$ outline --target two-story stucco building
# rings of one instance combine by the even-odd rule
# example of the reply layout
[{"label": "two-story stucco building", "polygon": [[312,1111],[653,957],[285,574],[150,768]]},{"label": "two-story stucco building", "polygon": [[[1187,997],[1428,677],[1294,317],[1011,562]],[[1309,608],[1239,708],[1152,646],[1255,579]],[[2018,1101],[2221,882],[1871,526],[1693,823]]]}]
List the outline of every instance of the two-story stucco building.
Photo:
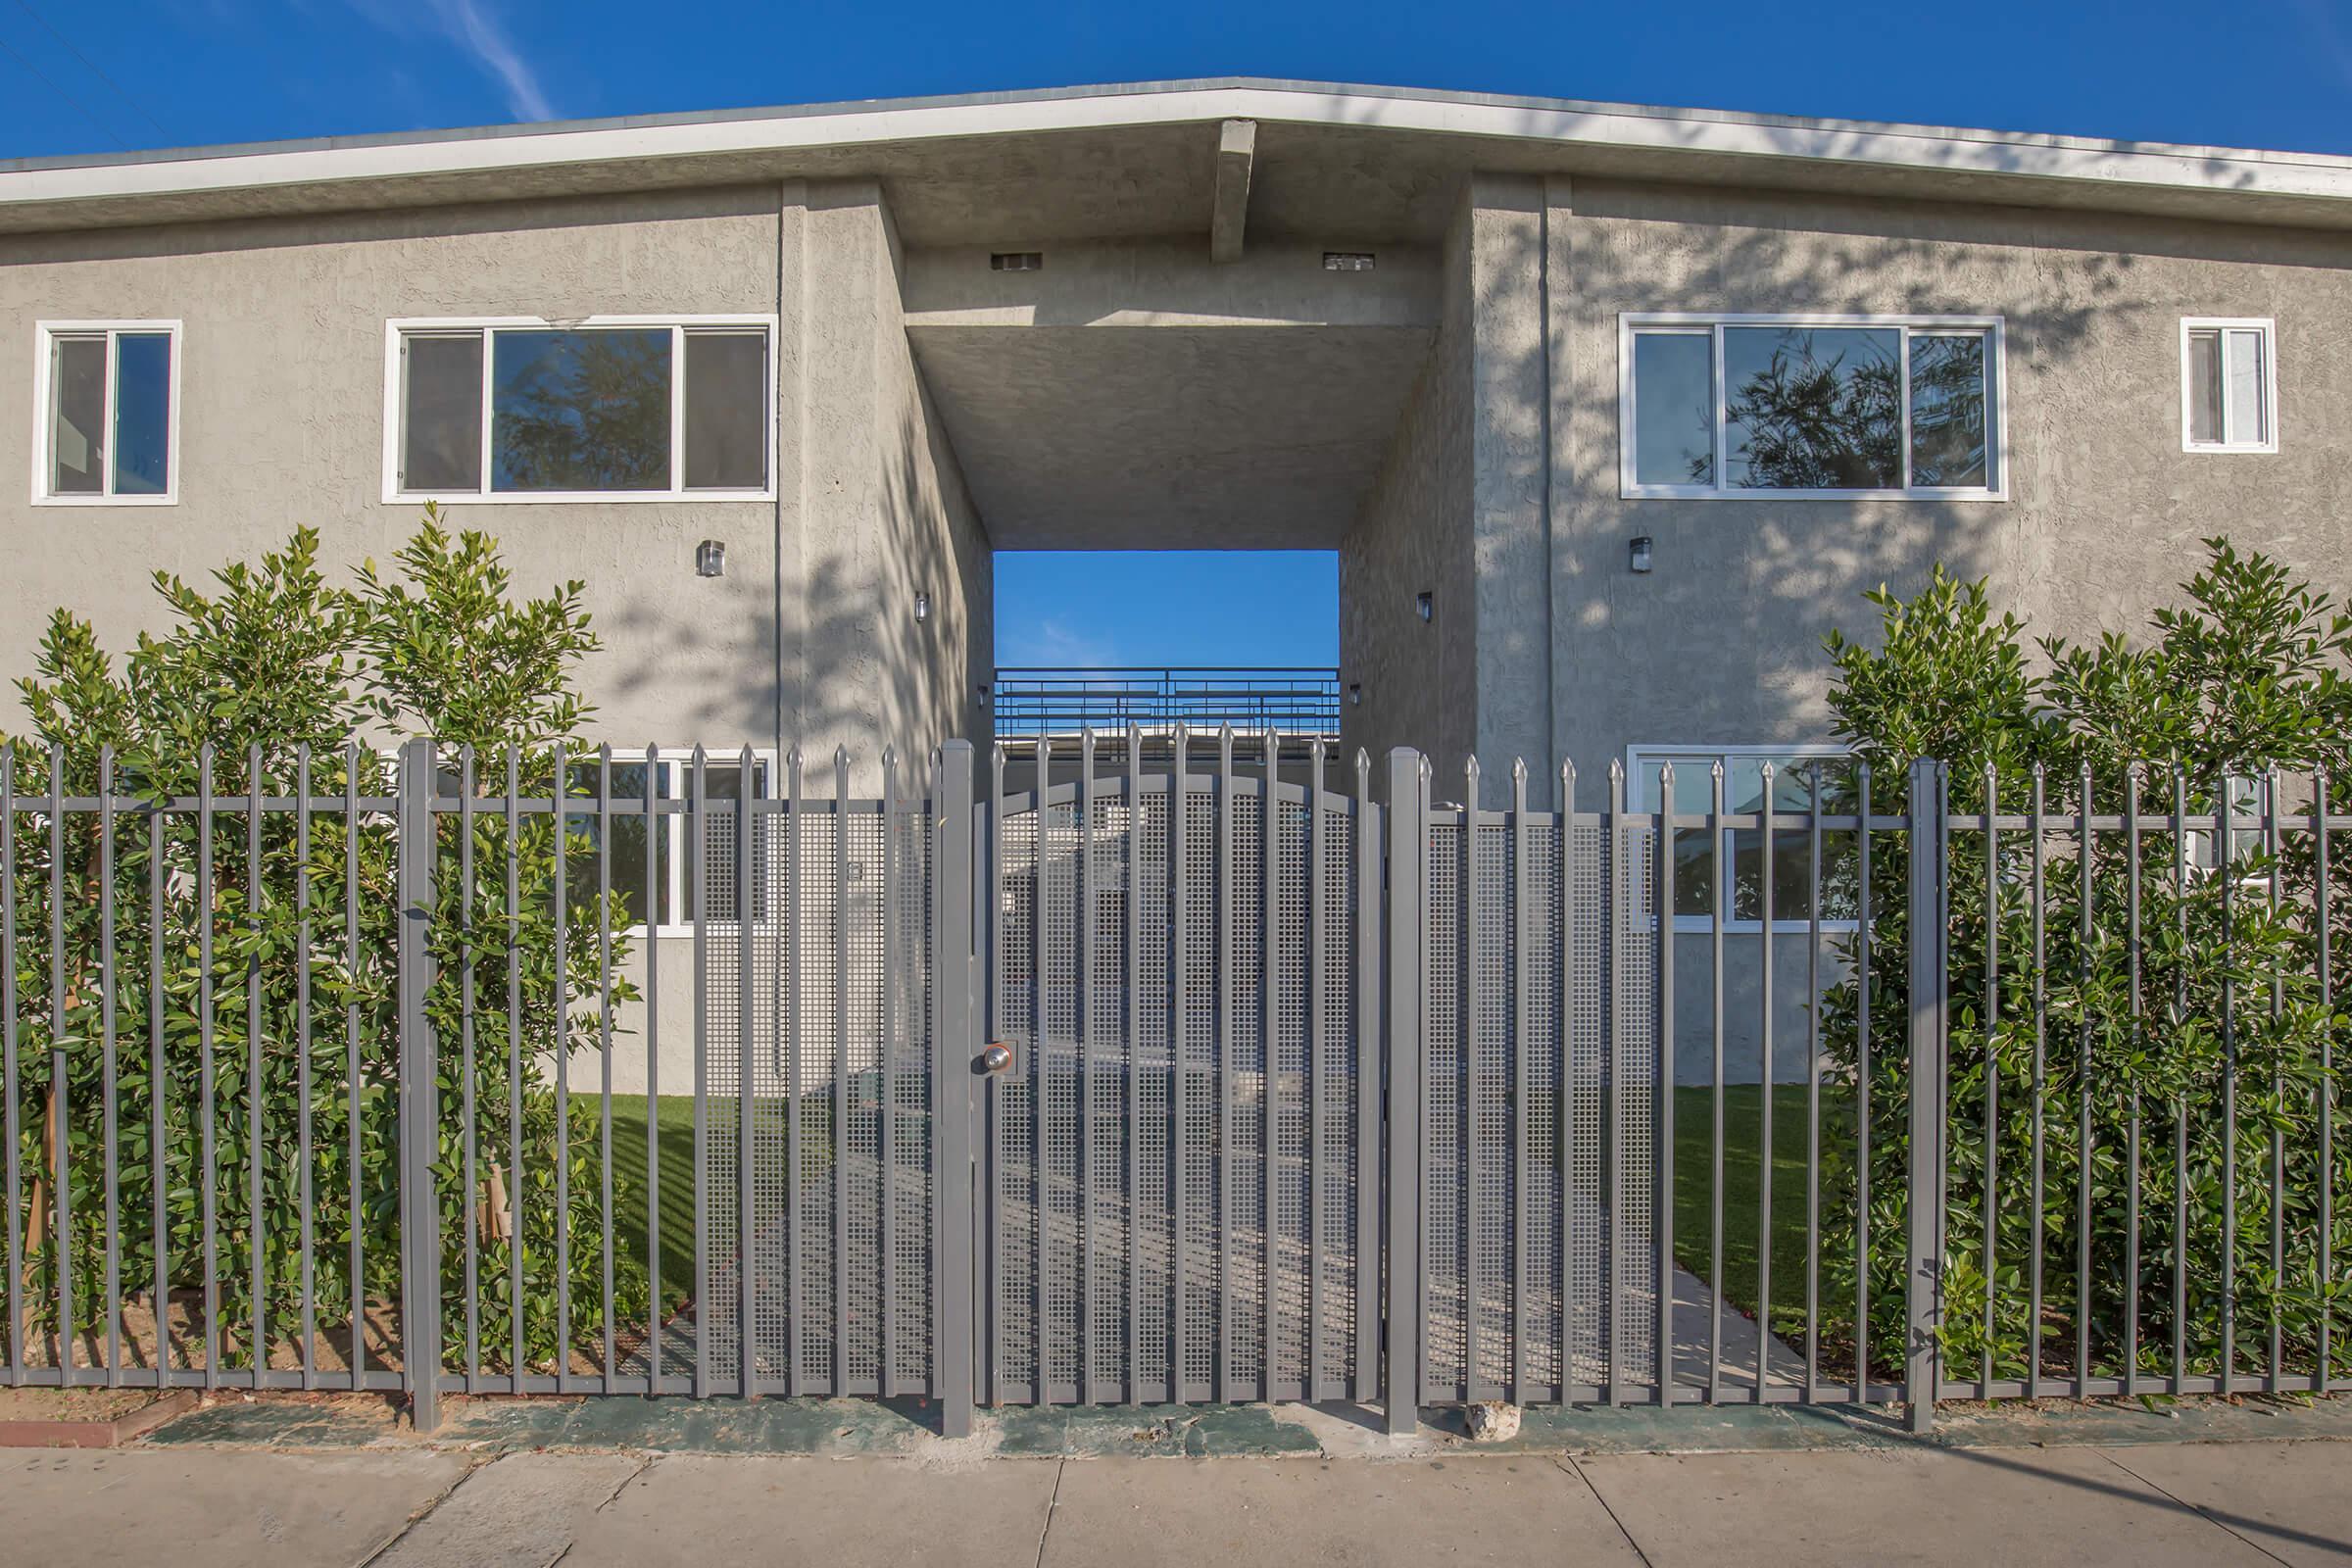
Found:
[{"label": "two-story stucco building", "polygon": [[2138,624],[2217,531],[2339,582],[2352,530],[2352,160],[1370,88],[1225,79],[0,164],[0,674],[23,674],[49,607],[74,605],[117,646],[160,614],[146,571],[201,572],[316,523],[337,560],[387,556],[431,499],[497,534],[523,583],[581,577],[608,650],[587,671],[599,740],[848,750],[865,789],[881,755],[989,731],[992,552],[1032,548],[1322,548],[1340,552],[1345,748],[1416,745],[1446,764],[1475,753],[1497,799],[1521,757],[1541,805],[1565,755],[1587,773],[1625,759],[1637,794],[1659,757],[1730,759],[1735,776],[1826,740],[1824,631],[1863,623],[1862,589],[1917,584],[1936,560],[1993,582],[2038,632]]}]

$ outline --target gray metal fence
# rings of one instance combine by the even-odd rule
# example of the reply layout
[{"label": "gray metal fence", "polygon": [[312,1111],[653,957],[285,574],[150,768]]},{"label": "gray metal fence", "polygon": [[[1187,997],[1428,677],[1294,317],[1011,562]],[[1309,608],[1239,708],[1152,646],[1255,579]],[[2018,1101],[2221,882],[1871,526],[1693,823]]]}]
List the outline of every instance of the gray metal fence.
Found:
[{"label": "gray metal fence", "polygon": [[847,762],[520,751],[142,756],[0,753],[0,1111],[5,1113],[5,1384],[404,1391],[427,1427],[443,1393],[911,1396],[960,1433],[978,1402],[1377,1400],[1403,1431],[1419,1405],[1476,1400],[1702,1403],[1907,1401],[1923,1423],[1935,1398],[2345,1389],[2343,1152],[2334,1132],[2335,955],[2352,930],[2326,776],[1967,775],[1920,762],[1890,788],[1843,761],[1734,810],[1723,781],[1559,778],[1558,809],[1531,808],[1517,768],[1501,808],[1446,805],[1417,753],[1348,760],[1179,732],[1165,759],[1081,735],[1019,790],[958,743],[855,796]]}]

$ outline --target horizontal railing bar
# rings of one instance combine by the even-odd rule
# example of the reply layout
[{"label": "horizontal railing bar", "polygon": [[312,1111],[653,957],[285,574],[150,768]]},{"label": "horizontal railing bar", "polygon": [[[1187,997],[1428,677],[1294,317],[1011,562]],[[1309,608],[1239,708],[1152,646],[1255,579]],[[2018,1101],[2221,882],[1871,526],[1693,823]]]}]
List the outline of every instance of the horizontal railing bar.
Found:
[{"label": "horizontal railing bar", "polygon": [[[106,797],[68,795],[53,803],[66,813],[93,815],[105,809],[139,815],[196,815],[200,808],[199,797],[121,795]],[[398,796],[362,796],[352,800],[336,795],[314,797],[307,802],[292,796],[263,796],[259,804],[264,813],[292,813],[307,808],[315,814],[343,815],[351,806],[362,815],[395,815],[399,806]],[[211,807],[217,815],[241,815],[253,809],[252,797],[226,790],[212,797]],[[0,808],[29,813],[45,810],[53,804],[45,794],[32,796],[20,792],[0,801]]]},{"label": "horizontal railing bar", "polygon": [[[0,805],[23,814],[39,814],[55,807],[70,816],[95,816],[110,808],[125,821],[157,816],[196,816],[201,807],[196,797],[152,798],[65,796],[53,804],[48,797],[18,794]],[[607,808],[592,796],[564,798],[564,815],[591,819],[643,819],[649,812],[642,798],[614,796]],[[266,815],[293,815],[307,808],[314,816],[341,817],[347,814],[347,800],[340,796],[312,798],[308,803],[297,797],[264,796],[258,808]],[[844,805],[829,799],[803,799],[797,807],[783,800],[758,796],[750,805],[755,814],[839,814]],[[431,804],[435,814],[456,815],[467,808],[482,819],[505,815],[509,803],[504,797],[486,796],[464,801],[457,797],[436,797]],[[213,798],[210,808],[216,816],[242,817],[256,809],[251,797],[224,792]],[[365,796],[356,799],[356,815],[395,817],[399,798]],[[527,797],[513,801],[515,815],[554,815],[557,803],[550,797]],[[689,802],[657,798],[649,813],[658,816],[691,815]],[[846,804],[851,814],[880,815],[886,804],[877,799],[856,799]],[[730,815],[738,802],[710,802],[707,814]]]},{"label": "horizontal railing bar", "polygon": [[[253,1368],[224,1366],[211,1374],[202,1366],[110,1368],[77,1364],[69,1369],[51,1365],[30,1365],[13,1368],[0,1364],[0,1373],[23,1385],[49,1388],[109,1387],[110,1379],[121,1387],[176,1389],[216,1387],[223,1390],[309,1391],[325,1393],[397,1392],[403,1388],[401,1372],[373,1367],[362,1374],[356,1388],[350,1371],[318,1371],[308,1384],[301,1368],[263,1368],[258,1386]],[[218,1380],[208,1385],[208,1376]]]},{"label": "horizontal railing bar", "polygon": [[[2175,1396],[2238,1395],[2277,1392],[2293,1394],[2352,1392],[2352,1378],[2322,1379],[2315,1373],[2283,1374],[2275,1381],[2267,1371],[2248,1371],[2231,1374],[2226,1387],[2220,1374],[2187,1374],[2176,1379],[2170,1372],[2135,1374],[2130,1395]],[[2040,1378],[2035,1398],[2091,1398],[2127,1396],[2124,1378],[2106,1374],[2085,1379],[2046,1372]],[[1996,1379],[1987,1384],[1975,1379],[1940,1383],[1938,1399],[2005,1399],[2030,1397],[2023,1378]]]},{"label": "horizontal railing bar", "polygon": [[[2093,833],[2116,834],[2135,833],[2140,838],[2168,838],[2178,830],[2219,832],[2222,820],[2220,814],[2184,815],[2177,820],[2169,814],[2157,814],[2152,807],[2150,812],[2133,819],[2119,815],[2091,815],[2086,822]],[[2086,819],[2071,811],[2062,813],[2053,808],[2038,820],[2049,836],[2074,836],[2080,832]],[[2323,823],[2319,816],[2282,814],[2274,819],[2280,832],[2318,833]],[[2033,815],[2000,813],[1990,819],[1993,832],[2030,831],[2037,821]],[[1955,831],[1984,832],[1987,821],[1983,813],[1953,813],[1947,817],[1947,826]],[[2229,819],[2233,831],[2251,833],[2262,819],[2258,812],[2231,812]],[[2330,833],[2352,829],[2352,815],[2329,814],[2325,819],[2325,829]]]}]

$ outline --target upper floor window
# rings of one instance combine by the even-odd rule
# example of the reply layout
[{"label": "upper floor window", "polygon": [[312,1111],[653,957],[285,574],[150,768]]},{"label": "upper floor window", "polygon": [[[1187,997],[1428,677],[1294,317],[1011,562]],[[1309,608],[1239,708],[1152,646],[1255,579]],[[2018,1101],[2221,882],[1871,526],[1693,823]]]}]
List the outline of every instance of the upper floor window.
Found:
[{"label": "upper floor window", "polygon": [[2006,487],[2001,407],[2003,326],[1999,318],[1672,315],[1621,317],[1621,489],[1625,496],[1804,498],[1898,497],[2001,499]]},{"label": "upper floor window", "polygon": [[41,322],[36,330],[36,428],[32,500],[41,504],[172,504],[175,499],[178,407],[177,385],[179,322],[167,320]]},{"label": "upper floor window", "polygon": [[2181,321],[2183,448],[2187,451],[2273,453],[2278,451],[2276,409],[2275,327],[2270,319],[2223,318],[2185,318]]},{"label": "upper floor window", "polygon": [[754,317],[599,318],[559,325],[542,320],[395,321],[389,324],[385,500],[658,500],[688,494],[762,499],[772,496],[772,318]]}]

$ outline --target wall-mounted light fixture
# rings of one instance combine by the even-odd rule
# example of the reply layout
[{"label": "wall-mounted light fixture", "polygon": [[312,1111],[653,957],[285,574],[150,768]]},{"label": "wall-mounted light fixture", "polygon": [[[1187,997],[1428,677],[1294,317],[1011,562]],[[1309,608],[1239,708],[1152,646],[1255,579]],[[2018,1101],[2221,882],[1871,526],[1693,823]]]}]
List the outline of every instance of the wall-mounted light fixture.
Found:
[{"label": "wall-mounted light fixture", "polygon": [[926,591],[918,591],[914,597],[914,618],[919,623],[927,621],[930,610],[930,597]]},{"label": "wall-mounted light fixture", "polygon": [[1351,683],[1348,687],[1348,699],[1351,707],[1360,707],[1362,699],[1362,687],[1360,683]]},{"label": "wall-mounted light fixture", "polygon": [[1417,615],[1424,623],[1434,620],[1434,594],[1430,591],[1421,591],[1416,595],[1415,606]]},{"label": "wall-mounted light fixture", "polygon": [[1652,570],[1652,540],[1650,536],[1637,536],[1631,539],[1629,549],[1629,566],[1631,571],[1637,574],[1646,574]]},{"label": "wall-mounted light fixture", "polygon": [[986,683],[977,683],[975,687],[977,706],[984,708],[988,706],[990,698],[990,686]]},{"label": "wall-mounted light fixture", "polygon": [[722,540],[705,539],[697,545],[695,557],[696,571],[698,576],[711,578],[724,576],[726,548]]}]

